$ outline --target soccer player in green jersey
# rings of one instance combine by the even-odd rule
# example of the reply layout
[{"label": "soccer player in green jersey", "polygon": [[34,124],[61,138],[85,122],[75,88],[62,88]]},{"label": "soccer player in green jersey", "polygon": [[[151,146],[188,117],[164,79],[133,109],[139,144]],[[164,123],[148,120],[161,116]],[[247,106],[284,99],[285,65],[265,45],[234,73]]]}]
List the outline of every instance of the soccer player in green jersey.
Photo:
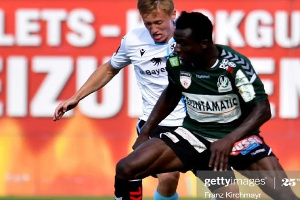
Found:
[{"label": "soccer player in green jersey", "polygon": [[[280,183],[286,176],[285,172],[270,148],[259,134],[259,127],[270,119],[271,115],[269,102],[262,83],[253,68],[248,58],[227,46],[214,44],[212,38],[213,27],[211,21],[203,14],[196,12],[189,13],[183,12],[177,20],[174,36],[176,43],[175,54],[170,56],[167,62],[167,67],[169,83],[157,102],[148,119],[144,125],[135,144],[136,150],[118,162],[116,170],[116,177],[120,180],[127,180],[146,177],[152,174],[169,171],[182,171],[193,170],[193,171],[210,169],[216,171],[227,171],[231,166],[247,177],[253,179],[264,179],[265,183],[259,185],[264,192],[274,199],[287,200],[294,200],[298,199],[290,187],[282,187]],[[163,132],[156,137],[149,139],[149,132],[173,110],[183,95],[186,107],[186,115],[182,126],[173,131]],[[274,183],[278,186],[275,190]]]}]

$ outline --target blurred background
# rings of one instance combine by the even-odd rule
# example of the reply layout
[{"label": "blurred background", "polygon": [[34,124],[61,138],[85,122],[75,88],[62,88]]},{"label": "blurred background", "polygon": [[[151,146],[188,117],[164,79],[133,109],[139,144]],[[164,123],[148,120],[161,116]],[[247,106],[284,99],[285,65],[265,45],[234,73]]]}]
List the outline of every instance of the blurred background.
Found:
[{"label": "blurred background", "polygon": [[[141,113],[141,101],[131,66],[125,68],[102,90],[83,100],[74,111],[70,112],[61,121],[53,122],[52,117],[56,107],[61,101],[70,97],[86,80],[93,71],[116,51],[122,38],[128,30],[143,25],[136,9],[136,0],[71,0],[0,0],[0,196],[113,196],[115,167],[116,162],[128,154],[136,137],[135,125]],[[299,118],[300,80],[300,0],[174,0],[178,13],[182,11],[200,11],[209,16],[214,25],[214,39],[216,43],[229,45],[250,58],[255,69],[263,81],[271,103],[273,118],[261,128],[262,135],[278,157],[280,162],[286,170],[300,170],[300,122]],[[196,196],[196,181],[193,174],[187,173],[181,176],[178,192],[183,197]],[[144,196],[151,196],[156,187],[157,179],[147,178],[144,182]]]}]

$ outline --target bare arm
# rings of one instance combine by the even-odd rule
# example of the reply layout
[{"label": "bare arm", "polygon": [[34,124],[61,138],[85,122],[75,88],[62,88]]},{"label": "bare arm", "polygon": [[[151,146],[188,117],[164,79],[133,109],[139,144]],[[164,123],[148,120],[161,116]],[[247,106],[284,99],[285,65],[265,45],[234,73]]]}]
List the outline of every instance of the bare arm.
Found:
[{"label": "bare arm", "polygon": [[269,101],[262,101],[255,104],[252,111],[244,121],[232,132],[223,138],[211,144],[211,150],[212,154],[210,159],[209,166],[214,167],[215,170],[226,170],[228,165],[228,157],[230,153],[235,142],[239,140],[250,132],[257,129],[271,118],[271,114]]},{"label": "bare arm", "polygon": [[111,66],[110,62],[107,62],[97,68],[91,75],[80,89],[70,98],[66,100],[59,104],[55,110],[53,118],[54,121],[61,119],[64,113],[76,107],[80,100],[84,98],[90,94],[100,89],[106,85],[119,71]]},{"label": "bare arm", "polygon": [[148,119],[141,129],[141,132],[137,140],[133,146],[134,149],[142,143],[149,138],[149,135],[152,130],[165,118],[174,110],[180,100],[182,96],[181,92],[173,83],[169,83],[169,84],[165,89],[158,100],[151,113]]},{"label": "bare arm", "polygon": [[237,141],[249,133],[249,132],[254,130],[257,129],[271,118],[271,114],[269,101],[263,101],[256,103],[252,111],[239,127],[236,128],[233,132],[226,136],[227,137],[231,140],[235,142]]}]

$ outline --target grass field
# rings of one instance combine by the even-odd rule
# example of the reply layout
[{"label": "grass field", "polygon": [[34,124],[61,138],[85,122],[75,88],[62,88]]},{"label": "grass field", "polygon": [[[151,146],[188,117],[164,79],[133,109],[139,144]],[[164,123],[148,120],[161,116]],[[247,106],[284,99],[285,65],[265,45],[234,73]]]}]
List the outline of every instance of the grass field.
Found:
[{"label": "grass field", "polygon": [[[112,200],[115,198],[111,197],[0,197],[0,200]],[[180,200],[196,200],[196,198],[180,198]],[[153,198],[142,198],[145,200],[153,200]]]},{"label": "grass field", "polygon": [[[112,200],[115,198],[111,197],[0,197],[0,200]],[[206,198],[205,199],[189,198],[188,198],[180,198],[180,200],[211,200]],[[143,200],[153,200],[153,198],[143,198]],[[240,199],[243,200],[251,200],[249,199]],[[267,199],[258,199],[261,200],[269,200]]]}]

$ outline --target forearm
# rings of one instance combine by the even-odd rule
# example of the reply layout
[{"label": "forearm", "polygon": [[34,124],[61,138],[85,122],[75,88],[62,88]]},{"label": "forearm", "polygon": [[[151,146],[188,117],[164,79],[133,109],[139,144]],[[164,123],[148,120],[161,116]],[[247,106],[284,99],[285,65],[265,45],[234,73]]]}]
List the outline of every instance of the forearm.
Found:
[{"label": "forearm", "polygon": [[254,107],[252,111],[248,116],[243,122],[240,126],[239,126],[232,132],[225,137],[227,137],[231,139],[231,141],[237,141],[248,134],[254,130],[259,129],[259,127],[269,120],[271,117],[271,113],[270,108],[269,101],[263,101],[258,103],[254,106]]},{"label": "forearm", "polygon": [[82,86],[73,96],[73,98],[77,99],[79,101],[87,96],[92,93],[100,89],[106,85],[106,84],[120,71],[113,68],[112,67],[109,62],[107,62],[100,66],[96,69]]}]

